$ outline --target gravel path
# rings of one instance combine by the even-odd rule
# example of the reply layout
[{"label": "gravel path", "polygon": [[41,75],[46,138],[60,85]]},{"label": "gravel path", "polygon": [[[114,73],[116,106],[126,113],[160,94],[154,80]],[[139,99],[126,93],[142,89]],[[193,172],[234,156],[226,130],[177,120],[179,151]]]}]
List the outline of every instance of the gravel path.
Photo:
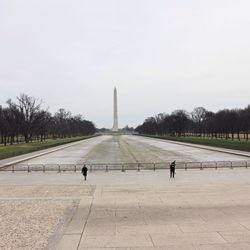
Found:
[{"label": "gravel path", "polygon": [[49,239],[57,229],[58,226],[62,218],[72,205],[72,201],[64,200],[0,200],[0,249],[9,250],[25,250],[44,249],[48,243]]},{"label": "gravel path", "polygon": [[[24,250],[45,249],[49,243],[52,236],[55,237],[55,233],[58,231],[61,224],[63,225],[67,218],[70,214],[75,205],[75,201],[88,196],[92,195],[93,190],[93,186],[67,185],[46,185],[46,179],[44,179],[44,183],[38,182],[32,185],[27,185],[27,181],[22,183],[21,185],[15,185],[6,183],[0,186],[0,249],[9,250]],[[14,176],[18,179],[18,175]]]}]

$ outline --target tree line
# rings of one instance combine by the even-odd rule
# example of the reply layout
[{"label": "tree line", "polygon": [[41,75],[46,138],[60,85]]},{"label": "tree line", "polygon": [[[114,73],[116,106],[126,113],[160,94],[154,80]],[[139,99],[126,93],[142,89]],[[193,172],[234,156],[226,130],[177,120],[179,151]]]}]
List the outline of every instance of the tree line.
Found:
[{"label": "tree line", "polygon": [[250,104],[246,108],[242,109],[224,109],[217,112],[212,112],[207,110],[203,107],[197,107],[190,113],[184,110],[176,110],[170,114],[161,113],[153,117],[148,118],[140,125],[135,129],[138,133],[142,134],[155,135],[186,136],[194,136],[214,138],[234,139],[241,140],[242,138],[248,142],[250,129]]},{"label": "tree line", "polygon": [[59,109],[53,116],[48,110],[42,108],[42,102],[36,98],[29,96],[25,94],[21,94],[14,103],[10,98],[6,103],[7,107],[0,106],[0,143],[5,145],[23,142],[28,143],[34,140],[44,141],[48,138],[60,138],[89,135],[94,134],[96,130],[95,125],[90,121],[86,120],[80,115],[71,116],[73,115],[64,109]]}]

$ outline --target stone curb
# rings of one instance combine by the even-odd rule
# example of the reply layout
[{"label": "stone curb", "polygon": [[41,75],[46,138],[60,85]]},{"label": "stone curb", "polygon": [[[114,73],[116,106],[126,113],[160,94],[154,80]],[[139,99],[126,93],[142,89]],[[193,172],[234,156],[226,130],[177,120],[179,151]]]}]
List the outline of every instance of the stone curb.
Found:
[{"label": "stone curb", "polygon": [[65,230],[69,224],[72,219],[74,215],[78,209],[80,203],[80,199],[76,199],[78,200],[73,200],[72,203],[71,207],[68,212],[66,212],[60,222],[56,230],[50,238],[46,247],[45,246],[45,250],[54,250],[59,243],[63,235]]}]

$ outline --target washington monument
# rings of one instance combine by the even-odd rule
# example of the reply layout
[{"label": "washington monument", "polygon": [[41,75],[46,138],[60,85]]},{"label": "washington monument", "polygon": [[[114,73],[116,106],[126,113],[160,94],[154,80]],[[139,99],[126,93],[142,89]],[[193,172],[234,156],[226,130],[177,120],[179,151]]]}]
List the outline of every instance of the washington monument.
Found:
[{"label": "washington monument", "polygon": [[112,131],[117,132],[118,132],[118,118],[117,103],[117,91],[115,86],[114,90],[113,109],[113,126]]}]

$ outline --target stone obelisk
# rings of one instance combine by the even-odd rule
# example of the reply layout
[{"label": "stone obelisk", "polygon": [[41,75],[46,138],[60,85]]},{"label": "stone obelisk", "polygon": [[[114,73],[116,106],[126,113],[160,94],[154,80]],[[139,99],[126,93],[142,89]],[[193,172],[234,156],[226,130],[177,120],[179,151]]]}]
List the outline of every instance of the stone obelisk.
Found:
[{"label": "stone obelisk", "polygon": [[113,126],[112,131],[114,132],[118,132],[118,117],[117,102],[117,91],[115,86],[114,90],[113,103]]}]

